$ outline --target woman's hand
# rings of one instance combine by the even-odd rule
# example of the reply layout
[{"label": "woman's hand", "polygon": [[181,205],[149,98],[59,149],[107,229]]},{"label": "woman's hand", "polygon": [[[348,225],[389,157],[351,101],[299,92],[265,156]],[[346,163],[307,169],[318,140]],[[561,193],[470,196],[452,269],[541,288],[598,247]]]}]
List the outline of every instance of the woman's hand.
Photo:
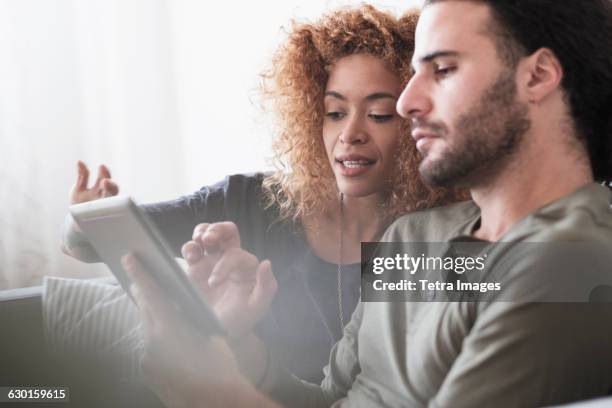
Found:
[{"label": "woman's hand", "polygon": [[230,222],[222,222],[213,224],[200,224],[194,229],[193,239],[183,246],[182,253],[189,266],[188,275],[199,289],[231,337],[237,339],[245,337],[267,312],[277,290],[277,284],[269,261],[265,260],[260,262],[255,256],[240,248],[240,237],[236,225]]},{"label": "woman's hand", "polygon": [[97,179],[92,187],[88,189],[89,172],[88,168],[83,162],[79,161],[77,164],[78,168],[77,180],[70,193],[70,204],[76,204],[91,201],[98,199],[117,195],[119,191],[118,185],[112,181],[110,171],[106,166],[102,165],[99,168]]},{"label": "woman's hand", "polygon": [[122,260],[123,266],[134,283],[133,294],[141,314],[145,343],[145,353],[141,362],[146,381],[168,407],[192,407],[263,406],[274,406],[255,390],[241,374],[233,354],[224,339],[217,337],[208,337],[194,328],[172,307],[172,303],[164,296],[157,285],[134,255],[127,255]]},{"label": "woman's hand", "polygon": [[[70,204],[73,205],[117,195],[119,191],[118,185],[112,181],[110,172],[106,166],[100,165],[97,178],[92,188],[88,188],[89,175],[89,171],[86,165],[82,162],[78,161],[77,166],[78,168],[77,179],[70,192]],[[99,262],[100,260],[97,253],[93,249],[83,234],[80,228],[71,215],[68,215],[62,229],[62,238],[61,249],[66,254],[86,262]]]}]

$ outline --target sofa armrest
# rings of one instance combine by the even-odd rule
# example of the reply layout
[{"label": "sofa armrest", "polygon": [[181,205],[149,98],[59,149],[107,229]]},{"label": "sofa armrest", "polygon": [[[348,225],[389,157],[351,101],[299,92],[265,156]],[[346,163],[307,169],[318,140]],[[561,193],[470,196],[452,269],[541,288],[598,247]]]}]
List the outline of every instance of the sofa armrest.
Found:
[{"label": "sofa armrest", "polygon": [[0,338],[0,359],[3,363],[0,367],[0,383],[8,385],[30,384],[34,381],[43,380],[46,357],[44,342],[41,304],[42,286],[7,290],[0,291],[0,327],[2,328]]}]

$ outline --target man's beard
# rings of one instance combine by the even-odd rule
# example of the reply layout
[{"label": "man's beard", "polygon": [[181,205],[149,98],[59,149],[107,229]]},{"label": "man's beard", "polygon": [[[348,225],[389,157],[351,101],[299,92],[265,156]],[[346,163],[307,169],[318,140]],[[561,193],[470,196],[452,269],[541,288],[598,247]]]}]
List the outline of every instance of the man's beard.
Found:
[{"label": "man's beard", "polygon": [[426,183],[432,186],[449,187],[473,187],[484,183],[496,177],[507,164],[520,145],[524,135],[531,127],[526,106],[516,101],[516,86],[513,73],[509,71],[501,74],[497,81],[485,91],[479,101],[463,115],[458,118],[452,141],[448,139],[444,125],[420,123],[416,120],[415,125],[430,128],[447,141],[447,145],[440,158],[429,162],[425,158],[419,168],[422,177]]}]

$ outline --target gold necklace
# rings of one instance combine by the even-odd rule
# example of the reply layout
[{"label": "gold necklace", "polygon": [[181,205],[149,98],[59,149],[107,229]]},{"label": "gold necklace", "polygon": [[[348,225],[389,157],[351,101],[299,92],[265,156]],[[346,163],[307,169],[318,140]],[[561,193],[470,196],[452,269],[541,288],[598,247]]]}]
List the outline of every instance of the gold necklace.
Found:
[{"label": "gold necklace", "polygon": [[340,193],[340,202],[339,243],[339,261],[337,264],[337,280],[338,302],[338,312],[340,324],[341,332],[343,332],[344,328],[344,317],[342,301],[342,283],[343,245],[344,212],[343,205],[343,193]]}]

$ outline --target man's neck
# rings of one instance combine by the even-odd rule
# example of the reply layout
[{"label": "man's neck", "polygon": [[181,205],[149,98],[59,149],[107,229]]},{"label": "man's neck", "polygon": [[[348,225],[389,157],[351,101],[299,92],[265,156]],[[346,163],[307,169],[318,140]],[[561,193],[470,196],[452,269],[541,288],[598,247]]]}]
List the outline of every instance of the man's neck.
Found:
[{"label": "man's neck", "polygon": [[570,194],[579,188],[593,181],[589,164],[579,160],[574,156],[566,160],[558,160],[558,156],[548,154],[521,161],[515,161],[516,166],[511,166],[484,185],[471,189],[472,197],[481,210],[481,220],[479,229],[473,233],[476,238],[494,242],[499,240],[512,226],[538,209],[544,206]]}]

